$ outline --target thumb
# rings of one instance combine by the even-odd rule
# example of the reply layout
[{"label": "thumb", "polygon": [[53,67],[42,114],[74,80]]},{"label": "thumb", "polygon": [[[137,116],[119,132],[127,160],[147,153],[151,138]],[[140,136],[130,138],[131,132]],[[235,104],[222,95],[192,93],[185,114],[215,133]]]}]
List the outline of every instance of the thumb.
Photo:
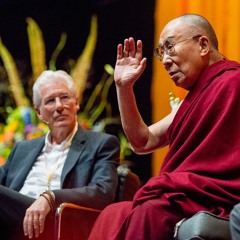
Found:
[{"label": "thumb", "polygon": [[143,58],[140,63],[139,67],[138,67],[141,73],[145,70],[146,66],[147,58]]}]

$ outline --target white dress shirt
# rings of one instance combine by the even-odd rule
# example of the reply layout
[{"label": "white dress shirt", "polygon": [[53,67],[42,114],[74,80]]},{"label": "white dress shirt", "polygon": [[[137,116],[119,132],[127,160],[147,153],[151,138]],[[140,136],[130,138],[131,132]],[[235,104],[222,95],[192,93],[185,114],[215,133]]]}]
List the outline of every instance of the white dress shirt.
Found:
[{"label": "white dress shirt", "polygon": [[[58,145],[54,145],[54,146],[50,143],[49,138],[50,132],[46,135],[45,140],[45,145],[42,150],[40,154],[33,165],[30,171],[20,192],[21,193],[30,197],[38,198],[40,194],[47,190],[51,190],[60,189],[60,182],[62,170],[73,138],[77,130],[78,124],[76,123],[74,130],[71,132],[65,141]],[[47,183],[49,179],[49,184]]]}]

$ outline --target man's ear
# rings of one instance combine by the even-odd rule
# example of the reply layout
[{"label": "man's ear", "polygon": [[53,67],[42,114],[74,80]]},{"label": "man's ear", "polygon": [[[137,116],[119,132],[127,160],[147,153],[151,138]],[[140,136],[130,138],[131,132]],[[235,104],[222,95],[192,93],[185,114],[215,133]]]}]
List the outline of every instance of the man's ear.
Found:
[{"label": "man's ear", "polygon": [[210,46],[209,46],[210,44],[209,39],[205,36],[203,36],[199,38],[200,49],[200,53],[203,57],[205,55],[209,52]]},{"label": "man's ear", "polygon": [[38,118],[40,119],[38,120],[42,120],[42,117],[41,112],[39,107],[35,106],[34,107],[34,108]]},{"label": "man's ear", "polygon": [[79,98],[77,96],[76,101],[76,103],[75,101],[77,111],[79,111],[80,107]]}]

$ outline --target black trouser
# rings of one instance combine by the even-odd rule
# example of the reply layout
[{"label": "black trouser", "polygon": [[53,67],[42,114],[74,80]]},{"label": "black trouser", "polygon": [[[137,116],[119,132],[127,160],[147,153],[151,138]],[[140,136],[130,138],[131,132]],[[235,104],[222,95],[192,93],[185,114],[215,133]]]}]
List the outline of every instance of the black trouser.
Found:
[{"label": "black trouser", "polygon": [[[25,214],[26,210],[36,199],[20,194],[20,193],[0,185],[0,240],[24,240],[29,238],[24,236],[23,227],[23,221]],[[44,233],[40,234],[39,240],[49,240],[53,239],[54,231],[54,215],[49,215],[45,221]]]}]

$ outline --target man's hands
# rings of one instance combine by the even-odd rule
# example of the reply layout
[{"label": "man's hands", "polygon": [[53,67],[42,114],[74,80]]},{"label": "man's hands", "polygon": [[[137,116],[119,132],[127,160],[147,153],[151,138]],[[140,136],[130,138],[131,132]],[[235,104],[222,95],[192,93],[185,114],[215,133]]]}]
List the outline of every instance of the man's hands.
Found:
[{"label": "man's hands", "polygon": [[134,39],[131,36],[129,39],[125,39],[124,42],[124,48],[121,43],[118,45],[117,52],[117,59],[115,67],[114,77],[116,85],[120,87],[123,86],[132,86],[134,83],[140,76],[144,70],[146,66],[146,58],[142,58],[142,41],[140,40],[137,41],[136,48]]},{"label": "man's hands", "polygon": [[23,223],[23,228],[25,236],[28,236],[30,240],[35,235],[36,238],[43,232],[44,228],[45,219],[47,215],[51,210],[49,205],[47,201],[44,197],[40,196],[26,211],[26,212]]}]

